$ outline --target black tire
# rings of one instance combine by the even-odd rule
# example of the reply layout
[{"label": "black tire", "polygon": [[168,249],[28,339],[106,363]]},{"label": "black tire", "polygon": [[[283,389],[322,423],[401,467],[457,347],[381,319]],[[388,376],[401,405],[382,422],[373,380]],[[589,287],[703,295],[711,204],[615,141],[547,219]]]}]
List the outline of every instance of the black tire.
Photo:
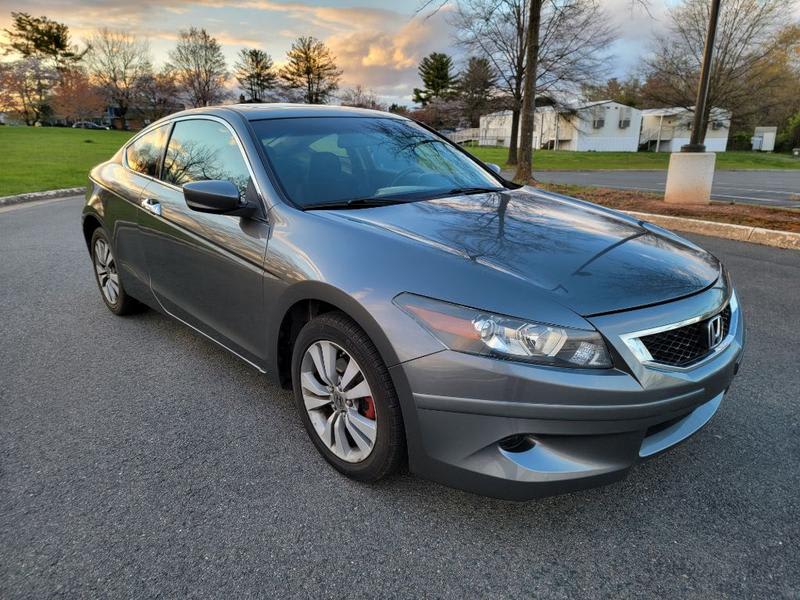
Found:
[{"label": "black tire", "polygon": [[[301,329],[294,345],[292,357],[292,378],[295,401],[308,435],[322,456],[338,471],[358,481],[373,482],[397,471],[406,459],[406,443],[401,410],[390,375],[374,344],[362,329],[344,314],[339,312],[329,312],[313,319]],[[300,384],[301,364],[307,349],[317,341],[329,341],[339,346],[356,360],[371,390],[377,417],[377,433],[373,448],[367,458],[357,463],[346,462],[335,455],[325,444],[315,430],[307,413]]]},{"label": "black tire", "polygon": [[97,269],[95,268],[97,257],[95,256],[98,239],[106,243],[111,251],[115,266],[116,264],[115,251],[110,241],[109,237],[101,227],[97,227],[93,233],[90,242],[90,249],[94,276],[103,301],[110,311],[119,316],[140,312],[145,308],[142,304],[126,293],[120,277],[119,280],[119,287],[116,299],[112,302],[107,296],[103,289]]}]

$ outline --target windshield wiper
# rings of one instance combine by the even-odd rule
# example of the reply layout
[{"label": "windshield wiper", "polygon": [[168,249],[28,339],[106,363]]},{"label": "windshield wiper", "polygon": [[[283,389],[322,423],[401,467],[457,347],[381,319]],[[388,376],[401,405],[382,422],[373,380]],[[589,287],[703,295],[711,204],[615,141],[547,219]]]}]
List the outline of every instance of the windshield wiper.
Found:
[{"label": "windshield wiper", "polygon": [[302,206],[302,210],[342,209],[355,208],[365,208],[403,203],[409,201],[404,198],[394,198],[388,197],[384,198],[378,197],[367,197],[363,198],[357,198],[344,201],[339,201],[324,203],[315,203]]},{"label": "windshield wiper", "polygon": [[462,187],[452,188],[442,195],[445,196],[459,194],[465,195],[470,194],[497,192],[505,191],[506,188],[500,187],[480,187],[476,186],[474,187]]}]

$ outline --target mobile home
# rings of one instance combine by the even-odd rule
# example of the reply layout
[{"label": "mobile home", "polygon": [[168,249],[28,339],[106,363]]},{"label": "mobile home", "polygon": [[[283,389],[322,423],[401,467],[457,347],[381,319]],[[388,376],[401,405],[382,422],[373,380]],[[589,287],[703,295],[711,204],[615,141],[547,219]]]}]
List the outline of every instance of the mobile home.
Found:
[{"label": "mobile home", "polygon": [[[676,107],[667,108],[649,109],[643,111],[642,125],[640,139],[640,144],[649,150],[668,152],[679,152],[682,146],[689,143],[694,116],[692,108]],[[727,145],[731,119],[731,112],[716,107],[710,110],[704,145],[708,151],[717,152],[725,152]]]}]

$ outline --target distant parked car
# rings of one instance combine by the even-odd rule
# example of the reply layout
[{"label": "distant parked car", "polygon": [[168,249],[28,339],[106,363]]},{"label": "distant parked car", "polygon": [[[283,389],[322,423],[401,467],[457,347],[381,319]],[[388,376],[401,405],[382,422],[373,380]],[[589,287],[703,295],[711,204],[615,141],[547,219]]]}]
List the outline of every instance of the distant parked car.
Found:
[{"label": "distant parked car", "polygon": [[71,128],[78,128],[100,130],[108,130],[111,129],[107,126],[100,125],[89,121],[80,121],[73,124]]}]

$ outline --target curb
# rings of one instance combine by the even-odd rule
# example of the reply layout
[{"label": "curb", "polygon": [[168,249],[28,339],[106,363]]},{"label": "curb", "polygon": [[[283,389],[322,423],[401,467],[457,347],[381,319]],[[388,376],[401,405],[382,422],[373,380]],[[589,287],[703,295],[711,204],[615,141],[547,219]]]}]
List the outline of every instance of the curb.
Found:
[{"label": "curb", "polygon": [[[782,231],[710,221],[630,211],[622,211],[635,217],[669,229],[686,232],[771,246],[780,248],[800,250],[800,233]],[[42,200],[62,198],[84,193],[86,188],[80,187],[24,194],[12,196],[0,197],[0,207]]]},{"label": "curb", "polygon": [[43,200],[55,199],[84,194],[86,190],[85,186],[47,191],[30,193],[0,197],[0,207],[3,207],[18,204]]},{"label": "curb", "polygon": [[759,244],[788,249],[800,250],[800,233],[782,231],[710,221],[630,211],[623,211],[635,217],[669,229],[734,240]]}]

